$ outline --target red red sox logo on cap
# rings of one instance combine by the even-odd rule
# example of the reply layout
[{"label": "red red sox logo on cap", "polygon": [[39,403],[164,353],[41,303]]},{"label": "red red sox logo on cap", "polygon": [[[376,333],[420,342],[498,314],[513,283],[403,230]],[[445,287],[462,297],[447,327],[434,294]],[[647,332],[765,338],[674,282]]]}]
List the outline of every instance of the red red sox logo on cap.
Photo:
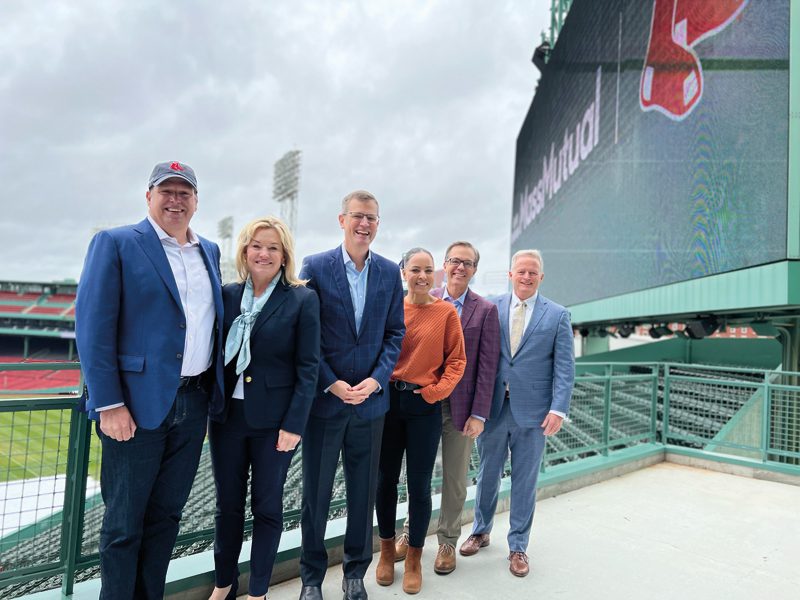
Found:
[{"label": "red red sox logo on cap", "polygon": [[170,166],[170,169],[176,171],[183,171],[184,169],[180,164],[180,163],[176,161],[177,162],[172,162]]}]

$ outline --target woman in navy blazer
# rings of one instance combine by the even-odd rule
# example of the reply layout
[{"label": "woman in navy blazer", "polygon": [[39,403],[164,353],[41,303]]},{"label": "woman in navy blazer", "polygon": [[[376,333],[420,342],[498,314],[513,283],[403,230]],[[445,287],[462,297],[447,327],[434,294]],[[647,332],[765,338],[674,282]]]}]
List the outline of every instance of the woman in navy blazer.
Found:
[{"label": "woman in navy blazer", "polygon": [[293,240],[287,226],[277,218],[267,217],[250,222],[239,235],[236,258],[240,283],[226,285],[223,290],[225,351],[225,405],[221,414],[210,422],[209,437],[217,496],[215,524],[215,587],[210,598],[216,600],[235,598],[238,586],[238,559],[242,544],[248,473],[252,471],[251,494],[253,529],[250,563],[249,598],[263,598],[266,594],[282,530],[283,488],[291,459],[304,431],[315,392],[319,367],[320,335],[319,303],[316,293],[295,276]]}]

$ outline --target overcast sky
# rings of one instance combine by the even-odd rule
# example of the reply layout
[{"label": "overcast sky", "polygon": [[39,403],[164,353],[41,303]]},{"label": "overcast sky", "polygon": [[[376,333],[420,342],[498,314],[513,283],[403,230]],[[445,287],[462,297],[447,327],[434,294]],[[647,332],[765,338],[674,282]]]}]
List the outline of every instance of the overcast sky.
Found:
[{"label": "overcast sky", "polygon": [[190,164],[198,174],[199,209],[191,225],[200,234],[217,241],[217,221],[232,214],[236,233],[251,218],[281,212],[272,198],[273,163],[291,148],[303,151],[296,246],[299,257],[330,248],[342,242],[337,220],[341,197],[353,189],[367,188],[380,200],[382,221],[372,250],[396,260],[410,246],[427,246],[440,265],[447,242],[466,238],[477,245],[483,256],[474,287],[483,293],[505,291],[516,136],[532,98],[538,74],[529,59],[549,21],[549,0],[407,0],[383,1],[311,0],[155,1],[85,0],[64,2],[3,0],[0,10],[0,173],[4,182],[0,231],[0,280],[51,281],[78,277],[87,245],[94,228],[136,222],[146,215],[145,190],[154,163],[176,159]]}]

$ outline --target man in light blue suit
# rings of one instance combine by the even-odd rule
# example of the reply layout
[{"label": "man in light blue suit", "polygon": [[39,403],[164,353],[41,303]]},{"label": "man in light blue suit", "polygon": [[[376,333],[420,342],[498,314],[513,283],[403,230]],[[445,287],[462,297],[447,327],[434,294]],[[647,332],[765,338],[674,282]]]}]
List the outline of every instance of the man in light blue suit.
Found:
[{"label": "man in light blue suit", "polygon": [[223,309],[217,245],[196,235],[188,225],[197,208],[197,182],[193,169],[180,162],[156,164],[149,181],[147,218],[138,224],[101,231],[91,241],[78,288],[76,308],[76,339],[87,390],[83,400],[91,418],[97,421],[97,432],[102,445],[101,488],[106,509],[100,535],[101,599],[163,599],[167,571],[182,512],[198,466],[209,411],[216,414],[222,406],[221,328]]},{"label": "man in light blue suit", "polygon": [[544,276],[542,255],[536,250],[520,250],[512,258],[509,276],[514,290],[497,300],[501,334],[501,351],[490,416],[477,442],[480,455],[480,463],[475,504],[475,516],[472,533],[461,546],[460,554],[471,557],[488,544],[498,498],[499,482],[510,450],[512,464],[510,526],[508,536],[510,572],[521,578],[529,573],[529,561],[526,553],[534,514],[537,478],[545,446],[545,437],[558,432],[568,411],[574,382],[574,355],[572,330],[568,310],[537,293]]}]

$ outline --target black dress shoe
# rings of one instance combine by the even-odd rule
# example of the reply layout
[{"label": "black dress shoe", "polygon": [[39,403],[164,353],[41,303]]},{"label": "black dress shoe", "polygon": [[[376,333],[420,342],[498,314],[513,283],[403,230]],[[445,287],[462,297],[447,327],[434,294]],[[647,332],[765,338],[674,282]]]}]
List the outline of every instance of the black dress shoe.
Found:
[{"label": "black dress shoe", "polygon": [[323,600],[323,598],[320,586],[305,586],[305,584],[302,588],[299,600]]},{"label": "black dress shoe", "polygon": [[345,578],[342,582],[342,589],[344,593],[343,600],[368,600],[368,596],[364,586],[363,579],[351,579]]},{"label": "black dress shoe", "polygon": [[238,578],[234,579],[233,583],[229,592],[227,595],[225,600],[236,600],[237,596],[238,588]]}]

